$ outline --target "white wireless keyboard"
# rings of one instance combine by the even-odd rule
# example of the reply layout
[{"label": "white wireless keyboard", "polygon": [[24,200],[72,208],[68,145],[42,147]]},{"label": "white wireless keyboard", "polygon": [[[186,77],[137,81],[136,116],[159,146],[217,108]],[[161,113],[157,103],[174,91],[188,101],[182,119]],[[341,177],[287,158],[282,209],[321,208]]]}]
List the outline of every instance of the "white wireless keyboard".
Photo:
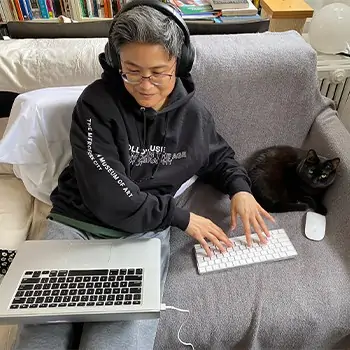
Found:
[{"label": "white wireless keyboard", "polygon": [[200,244],[195,244],[195,252],[199,274],[203,274],[215,271],[223,270],[231,268],[269,261],[274,261],[288,259],[296,256],[297,254],[296,250],[283,229],[270,230],[271,237],[268,239],[268,243],[264,245],[259,243],[259,239],[256,233],[252,234],[252,246],[248,248],[245,235],[237,237],[230,238],[234,245],[232,248],[227,248],[227,252],[221,253],[210,241],[208,244],[213,253],[213,257],[208,257],[205,251]]}]

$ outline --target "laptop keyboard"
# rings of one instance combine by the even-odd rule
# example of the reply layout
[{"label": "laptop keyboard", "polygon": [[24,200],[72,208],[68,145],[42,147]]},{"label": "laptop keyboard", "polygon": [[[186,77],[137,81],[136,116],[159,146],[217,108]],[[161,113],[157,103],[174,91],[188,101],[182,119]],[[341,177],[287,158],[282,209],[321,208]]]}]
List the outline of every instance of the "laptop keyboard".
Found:
[{"label": "laptop keyboard", "polygon": [[143,268],[131,268],[127,269],[79,270],[65,270],[25,271],[20,284],[10,305],[9,309],[21,309],[75,307],[91,307],[131,305],[141,305],[142,301],[142,292],[143,272]]}]

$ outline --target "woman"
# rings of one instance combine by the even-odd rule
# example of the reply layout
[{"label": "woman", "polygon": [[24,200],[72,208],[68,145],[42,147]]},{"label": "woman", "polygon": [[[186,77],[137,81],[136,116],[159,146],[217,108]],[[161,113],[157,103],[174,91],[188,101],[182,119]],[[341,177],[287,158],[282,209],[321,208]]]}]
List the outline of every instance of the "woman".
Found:
[{"label": "woman", "polygon": [[[254,227],[263,243],[269,234],[261,215],[273,219],[257,203],[250,192],[250,184],[246,172],[235,160],[233,151],[215,130],[212,116],[194,96],[194,86],[189,74],[193,61],[193,53],[185,25],[174,19],[174,15],[165,15],[164,4],[158,5],[147,1],[144,6],[134,2],[128,4],[114,20],[110,32],[106,53],[100,56],[100,62],[104,70],[102,77],[87,87],[79,99],[74,111],[71,129],[72,161],[60,176],[58,186],[52,194],[53,209],[50,216],[47,239],[73,239],[158,237],[162,243],[162,267],[161,288],[163,292],[169,257],[169,227],[174,226],[180,228],[200,243],[210,255],[207,240],[211,241],[222,251],[231,244],[224,232],[210,220],[177,207],[173,196],[182,184],[194,175],[214,185],[232,198],[232,227],[236,225],[237,214],[242,218],[247,238],[250,242],[250,226]],[[85,323],[79,341],[80,349],[152,349],[157,327],[157,320],[101,323]],[[70,347],[74,332],[74,325],[67,324],[27,326],[22,330],[17,349],[66,349]]]}]

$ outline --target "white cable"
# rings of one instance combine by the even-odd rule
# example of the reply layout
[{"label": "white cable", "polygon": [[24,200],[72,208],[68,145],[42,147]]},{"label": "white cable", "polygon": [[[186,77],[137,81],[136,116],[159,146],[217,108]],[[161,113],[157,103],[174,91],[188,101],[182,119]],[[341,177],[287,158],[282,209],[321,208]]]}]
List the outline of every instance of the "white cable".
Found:
[{"label": "white cable", "polygon": [[166,310],[170,309],[171,310],[175,310],[184,313],[188,313],[188,317],[185,320],[181,325],[178,331],[178,334],[177,334],[179,342],[182,344],[186,346],[190,346],[193,350],[195,350],[193,344],[184,342],[180,337],[180,333],[182,328],[184,325],[188,320],[190,316],[190,311],[188,310],[177,308],[173,306],[169,306],[164,304],[161,304],[161,310]]}]

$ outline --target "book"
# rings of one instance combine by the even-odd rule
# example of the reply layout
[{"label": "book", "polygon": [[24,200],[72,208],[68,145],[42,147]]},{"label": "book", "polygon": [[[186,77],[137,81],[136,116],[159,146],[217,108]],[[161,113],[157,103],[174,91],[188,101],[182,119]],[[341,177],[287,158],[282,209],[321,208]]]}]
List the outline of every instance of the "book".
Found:
[{"label": "book", "polygon": [[175,6],[180,10],[183,15],[188,15],[202,13],[212,13],[213,9],[209,1],[210,0],[170,0],[170,3]]},{"label": "book", "polygon": [[249,4],[249,7],[247,8],[235,9],[224,9],[220,12],[222,12],[222,16],[254,16],[258,13],[258,9],[255,7],[251,1],[252,0],[247,0]]},{"label": "book", "polygon": [[248,0],[209,0],[213,9],[215,10],[232,9],[236,9],[247,8],[249,7],[249,3]]},{"label": "book", "polygon": [[215,20],[216,23],[245,23],[254,22],[258,21],[262,19],[260,15],[257,14],[253,16],[223,16],[216,19]]}]

